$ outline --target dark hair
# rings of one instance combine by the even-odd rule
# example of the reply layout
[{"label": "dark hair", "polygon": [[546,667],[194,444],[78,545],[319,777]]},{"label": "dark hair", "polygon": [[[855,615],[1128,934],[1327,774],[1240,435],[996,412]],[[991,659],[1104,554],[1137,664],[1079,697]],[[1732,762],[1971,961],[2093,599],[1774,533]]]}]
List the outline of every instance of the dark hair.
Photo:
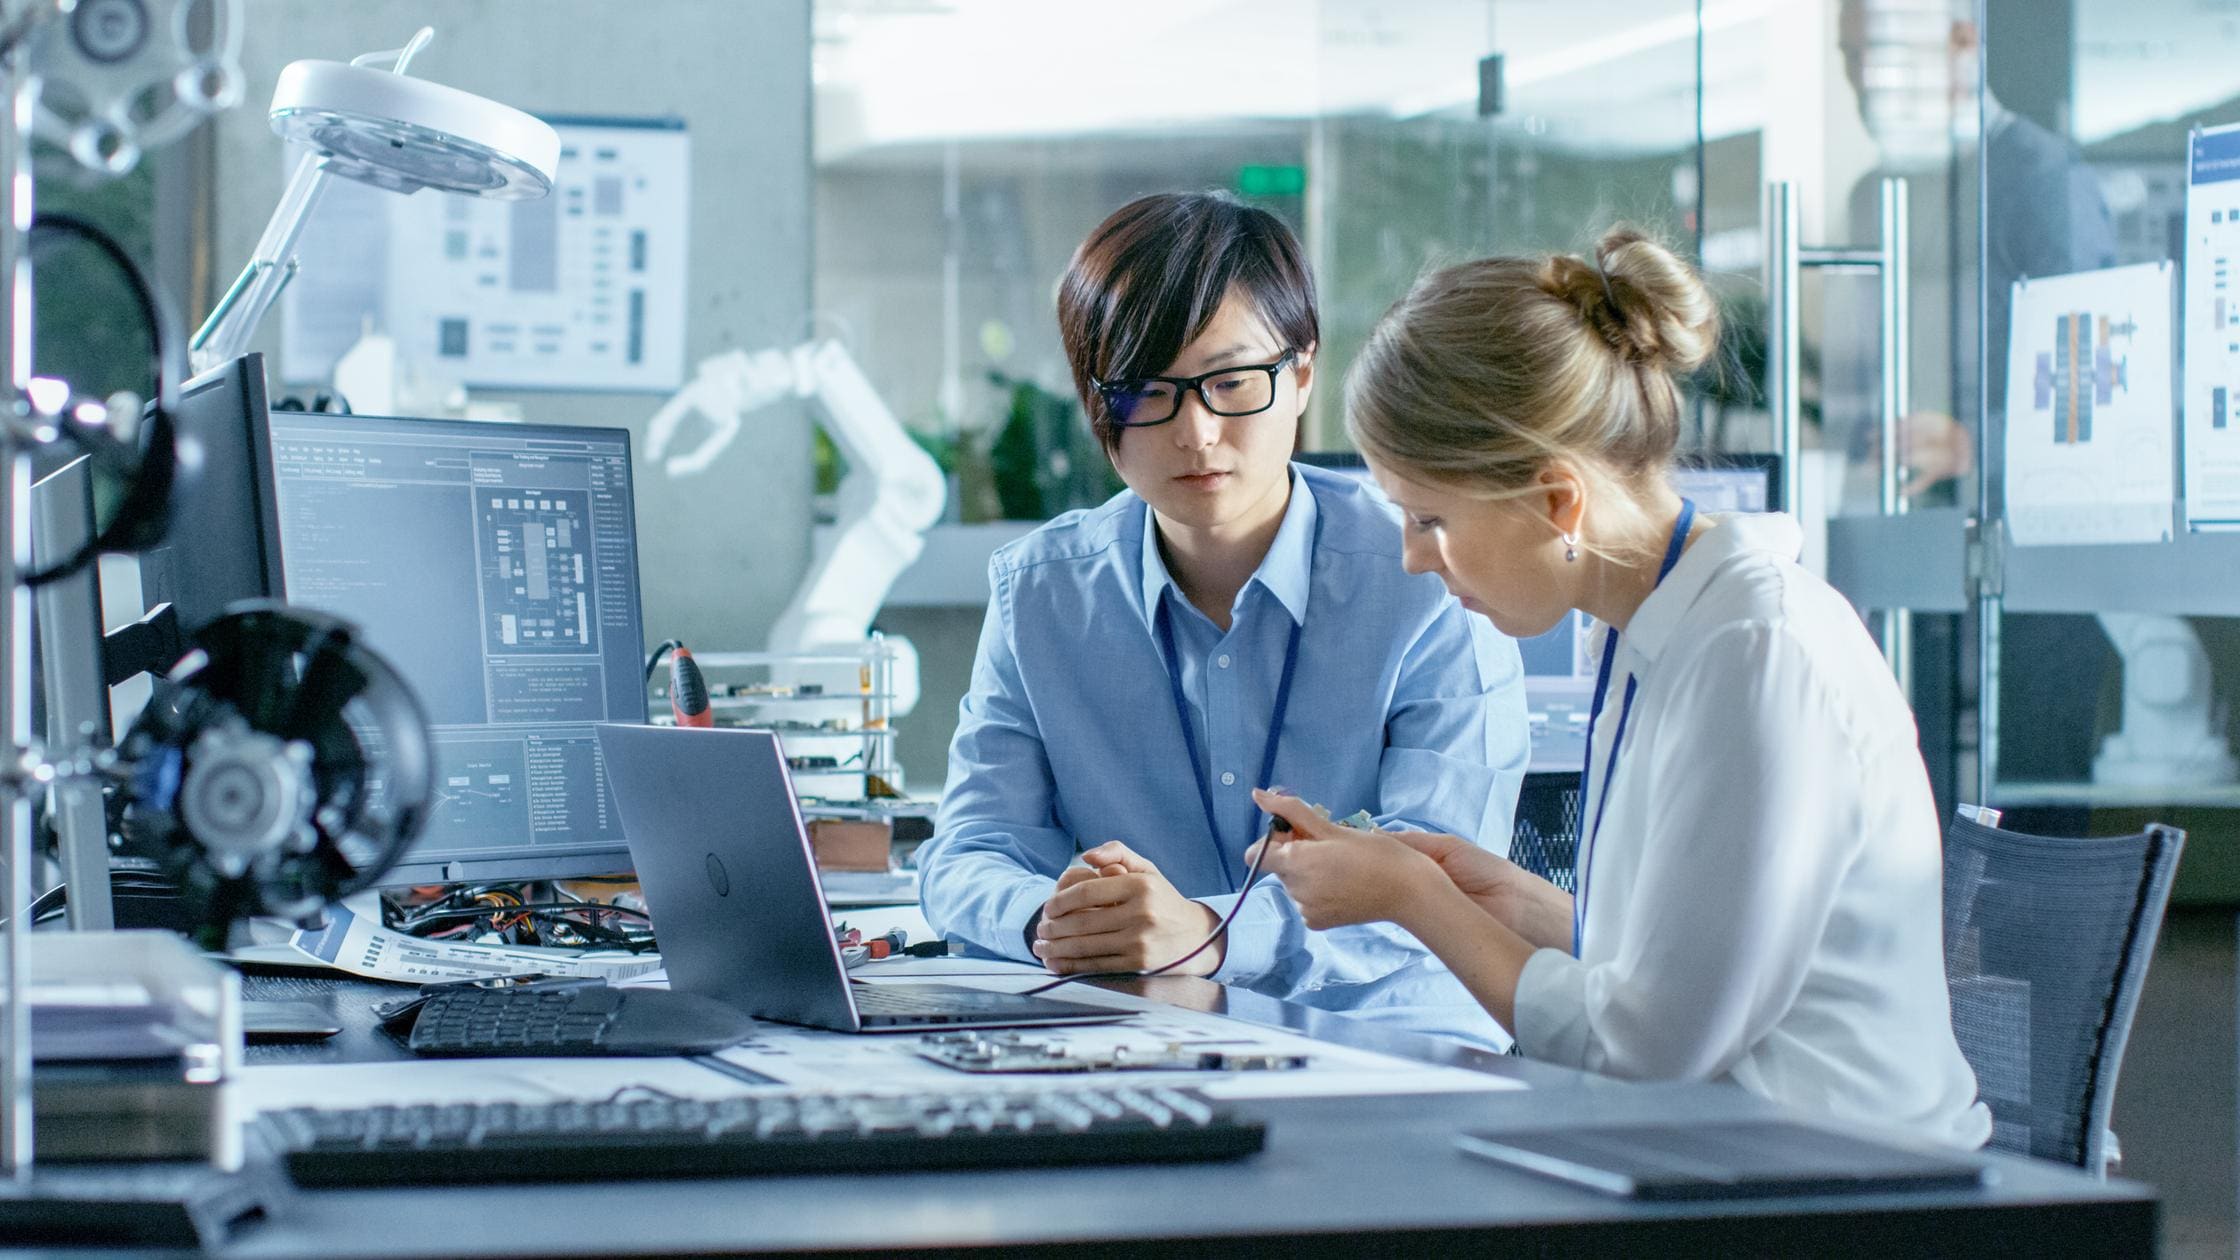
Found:
[{"label": "dark hair", "polygon": [[1117,446],[1120,430],[1111,422],[1093,381],[1160,374],[1210,323],[1233,286],[1247,295],[1271,330],[1291,349],[1310,350],[1320,340],[1314,285],[1297,238],[1276,216],[1218,192],[1154,194],[1130,201],[1097,226],[1076,251],[1058,288],[1057,307],[1060,330],[1077,391],[1094,433],[1109,452]]}]

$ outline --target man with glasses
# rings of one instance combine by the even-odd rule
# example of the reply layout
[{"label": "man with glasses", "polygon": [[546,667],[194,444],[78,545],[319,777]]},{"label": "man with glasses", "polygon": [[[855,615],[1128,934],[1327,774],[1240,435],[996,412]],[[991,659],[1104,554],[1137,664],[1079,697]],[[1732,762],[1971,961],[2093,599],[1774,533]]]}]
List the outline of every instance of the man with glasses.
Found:
[{"label": "man with glasses", "polygon": [[[991,599],[934,837],[920,853],[925,914],[944,935],[1066,975],[1161,968],[1198,948],[1237,901],[1247,873],[1242,854],[1267,825],[1249,795],[1255,785],[1312,781],[1335,816],[1365,810],[1383,825],[1506,838],[1529,747],[1516,645],[1462,610],[1436,579],[1402,574],[1398,522],[1364,482],[1289,462],[1312,388],[1319,331],[1312,284],[1296,239],[1274,216],[1213,194],[1144,197],[1113,213],[1078,250],[1059,289],[1059,320],[1076,384],[1096,434],[1129,489],[1097,509],[1065,514],[992,557]],[[1506,1039],[1410,936],[1388,924],[1310,933],[1278,883],[1255,886],[1225,936],[1176,969],[1333,1006],[1375,1003],[1434,1009],[1428,1025],[1498,1043]]]}]

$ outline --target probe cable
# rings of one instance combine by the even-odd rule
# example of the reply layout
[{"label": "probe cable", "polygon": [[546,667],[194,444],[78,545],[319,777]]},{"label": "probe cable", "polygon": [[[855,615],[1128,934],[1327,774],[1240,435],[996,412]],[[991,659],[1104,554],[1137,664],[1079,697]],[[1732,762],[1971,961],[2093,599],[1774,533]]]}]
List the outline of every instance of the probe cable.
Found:
[{"label": "probe cable", "polygon": [[1147,969],[1080,973],[1062,976],[1052,981],[1022,991],[1022,995],[1037,995],[1072,982],[1111,979],[1139,979],[1155,977],[1188,963],[1224,937],[1260,878],[1262,865],[1278,833],[1289,833],[1293,828],[1282,816],[1273,816],[1269,833],[1248,869],[1246,880],[1228,912],[1206,938],[1187,953],[1159,967]]}]

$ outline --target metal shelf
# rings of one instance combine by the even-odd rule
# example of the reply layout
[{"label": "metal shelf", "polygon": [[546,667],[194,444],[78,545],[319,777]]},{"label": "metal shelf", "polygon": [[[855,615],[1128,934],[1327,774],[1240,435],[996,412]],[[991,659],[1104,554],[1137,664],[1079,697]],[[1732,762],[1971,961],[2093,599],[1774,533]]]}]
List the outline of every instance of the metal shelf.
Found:
[{"label": "metal shelf", "polygon": [[2117,611],[2199,616],[2240,616],[2240,583],[2230,580],[2240,569],[2240,533],[2180,533],[2167,543],[2047,546],[2007,546],[2004,557],[2003,608],[2008,613],[2091,613]]},{"label": "metal shelf", "polygon": [[1991,795],[1993,805],[2003,808],[2043,805],[2070,805],[2109,808],[2142,808],[2183,806],[2229,808],[2240,807],[2240,785],[2165,784],[2161,785],[2129,785],[2068,781],[2019,781],[1998,784]]}]

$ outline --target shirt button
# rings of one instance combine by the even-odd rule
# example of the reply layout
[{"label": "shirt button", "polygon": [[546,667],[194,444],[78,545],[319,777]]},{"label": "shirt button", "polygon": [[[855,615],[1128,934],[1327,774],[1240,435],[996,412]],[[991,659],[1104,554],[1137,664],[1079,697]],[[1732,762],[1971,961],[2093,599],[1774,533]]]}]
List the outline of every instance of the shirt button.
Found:
[{"label": "shirt button", "polygon": [[1232,786],[1236,781],[1236,775],[1232,772],[1224,772],[1221,780],[1224,786]]},{"label": "shirt button", "polygon": [[1216,663],[1219,668],[1226,669],[1230,667],[1231,663],[1230,655],[1224,654],[1216,657]]}]

